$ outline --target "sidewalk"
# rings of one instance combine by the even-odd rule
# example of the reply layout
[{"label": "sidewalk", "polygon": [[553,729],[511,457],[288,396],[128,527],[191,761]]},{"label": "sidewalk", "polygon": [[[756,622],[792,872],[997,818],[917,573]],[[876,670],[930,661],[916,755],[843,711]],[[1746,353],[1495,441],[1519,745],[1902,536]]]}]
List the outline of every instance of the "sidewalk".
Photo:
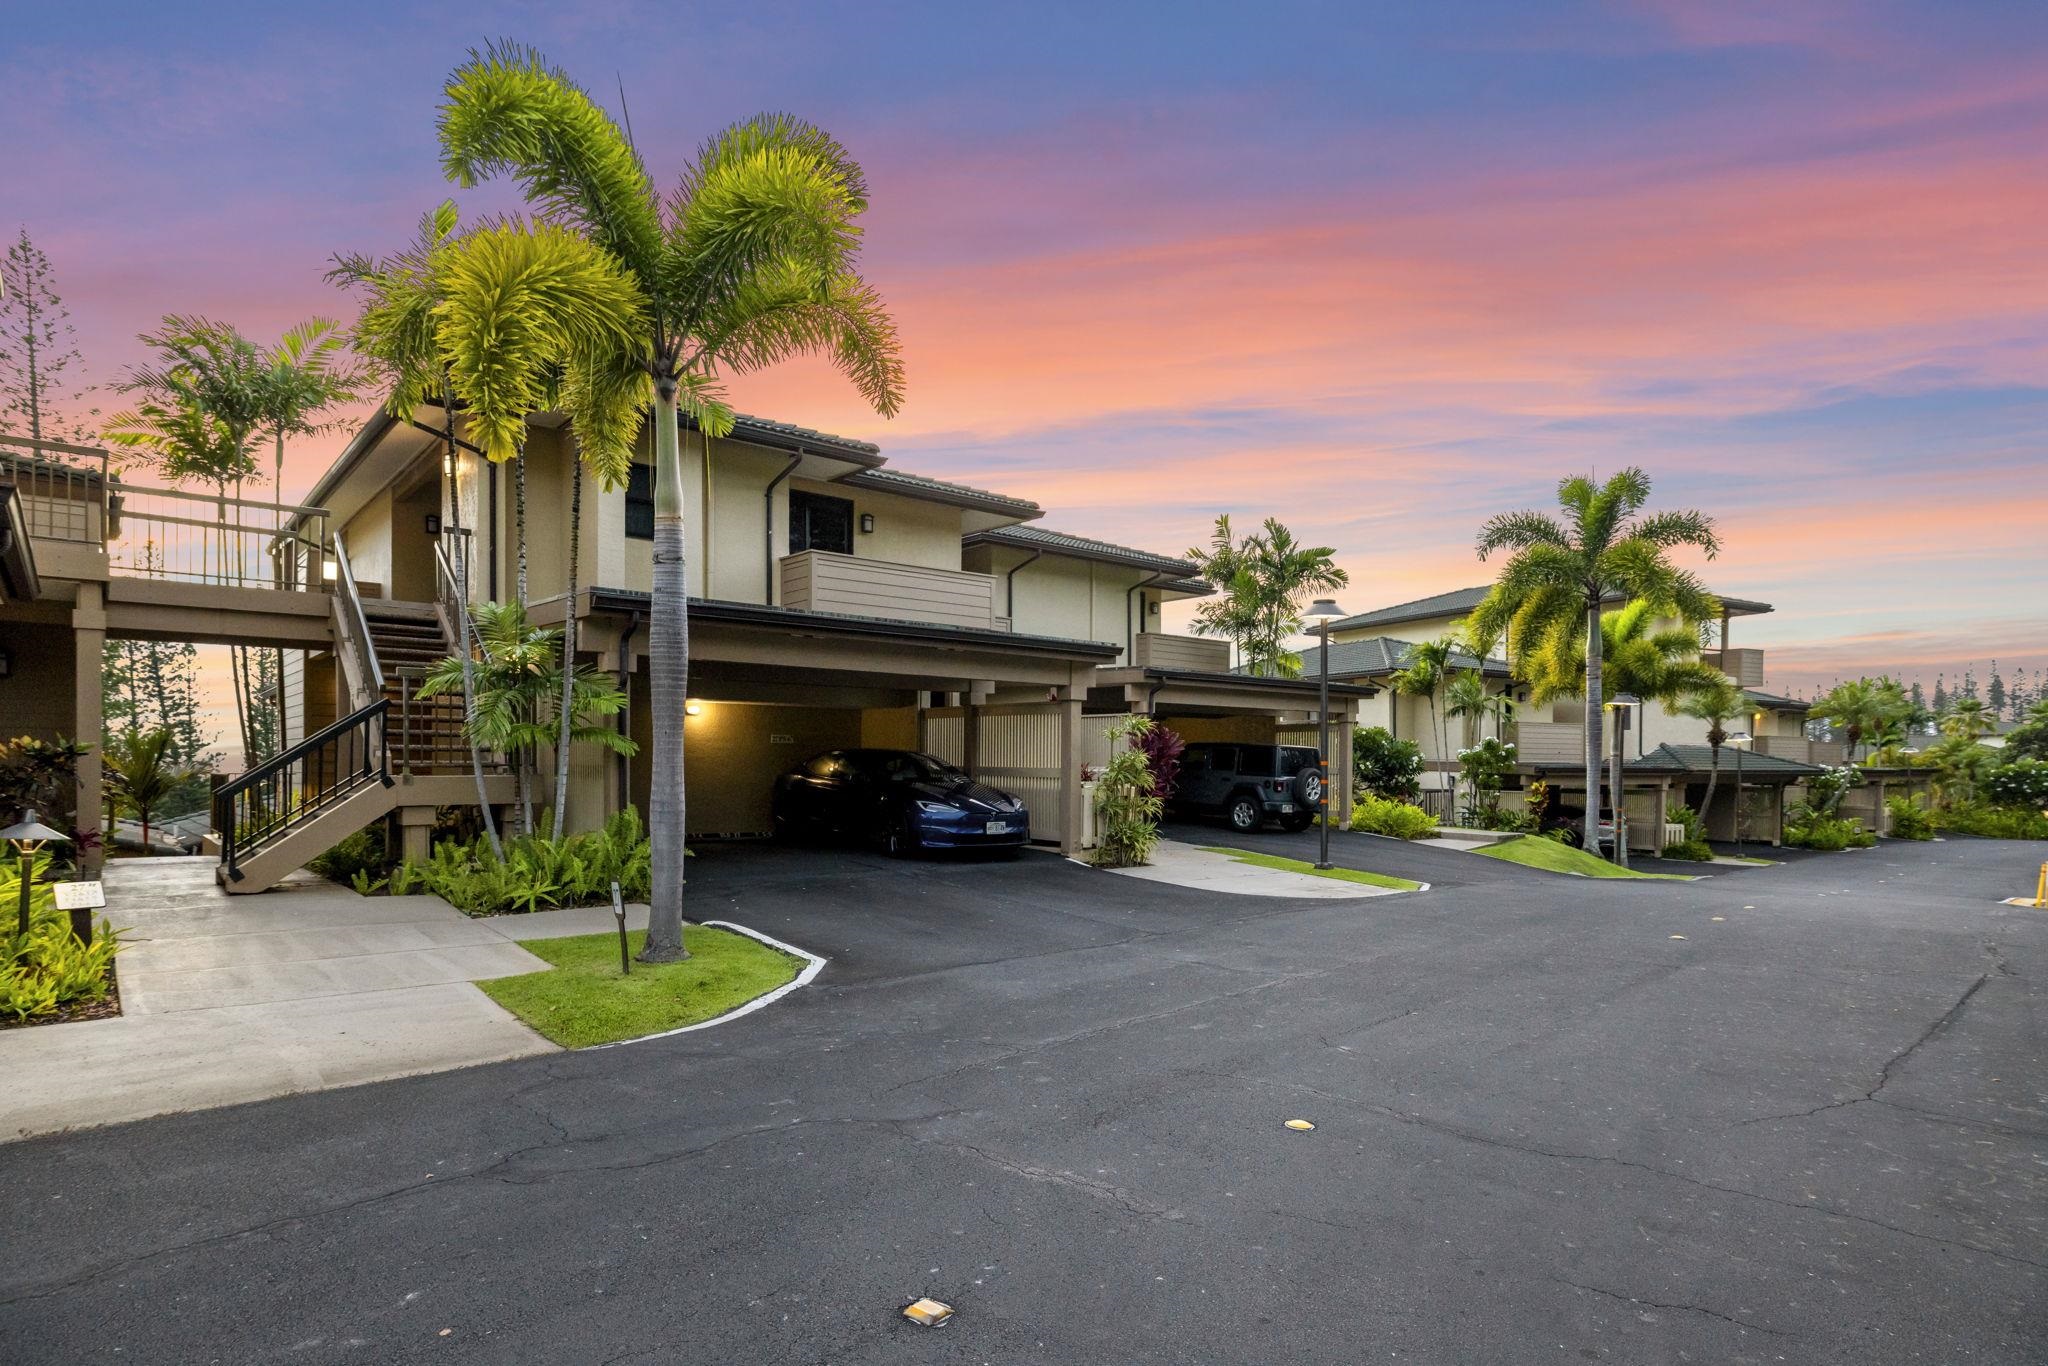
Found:
[{"label": "sidewalk", "polygon": [[1150,864],[1142,867],[1105,870],[1124,876],[1176,885],[1194,890],[1232,894],[1307,899],[1351,899],[1399,894],[1393,889],[1243,863],[1224,855],[1162,837],[1155,846]]},{"label": "sidewalk", "polygon": [[129,931],[117,968],[123,1014],[115,1019],[0,1031],[0,1141],[74,1127],[91,1126],[466,1066],[556,1050],[470,984],[548,967],[512,940],[612,927],[609,909],[476,921],[431,896],[369,898],[302,873],[276,892],[231,898],[215,887],[213,858],[114,859],[106,867],[107,919]]}]

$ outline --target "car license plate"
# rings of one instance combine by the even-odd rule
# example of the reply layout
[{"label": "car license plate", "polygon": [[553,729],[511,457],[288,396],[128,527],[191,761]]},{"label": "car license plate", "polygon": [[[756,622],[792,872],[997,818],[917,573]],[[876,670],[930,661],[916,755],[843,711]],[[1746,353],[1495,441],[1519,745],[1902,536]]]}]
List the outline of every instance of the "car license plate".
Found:
[{"label": "car license plate", "polygon": [[1004,821],[990,821],[986,823],[985,832],[990,835],[1008,834],[1011,827]]},{"label": "car license plate", "polygon": [[1279,808],[1282,814],[1291,814],[1295,806],[1291,803],[1283,803]]}]

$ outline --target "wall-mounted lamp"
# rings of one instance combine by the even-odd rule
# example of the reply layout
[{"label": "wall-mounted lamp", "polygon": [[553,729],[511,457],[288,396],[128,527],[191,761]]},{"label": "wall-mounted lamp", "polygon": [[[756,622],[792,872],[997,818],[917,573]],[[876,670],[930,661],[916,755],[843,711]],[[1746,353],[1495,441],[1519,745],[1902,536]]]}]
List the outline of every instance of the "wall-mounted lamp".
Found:
[{"label": "wall-mounted lamp", "polygon": [[859,525],[861,533],[873,533],[875,529],[875,519],[873,513],[861,513],[859,519]]},{"label": "wall-mounted lamp", "polygon": [[699,701],[693,700],[687,700],[685,706],[685,713],[689,716],[696,716],[702,713],[702,705]]},{"label": "wall-mounted lamp", "polygon": [[442,529],[441,518],[438,513],[427,513],[424,519],[426,535],[439,535]]}]

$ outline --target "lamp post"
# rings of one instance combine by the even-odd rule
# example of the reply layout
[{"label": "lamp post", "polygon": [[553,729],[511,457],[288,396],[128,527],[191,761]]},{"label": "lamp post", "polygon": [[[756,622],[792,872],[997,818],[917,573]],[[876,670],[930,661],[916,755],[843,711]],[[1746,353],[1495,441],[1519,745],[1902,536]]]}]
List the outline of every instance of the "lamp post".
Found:
[{"label": "lamp post", "polygon": [[20,880],[17,934],[25,939],[30,929],[31,901],[33,878],[33,853],[45,843],[68,839],[67,835],[38,823],[34,810],[24,811],[21,821],[0,831],[0,838],[12,842],[18,855]]},{"label": "lamp post", "polygon": [[1735,770],[1735,808],[1733,814],[1733,821],[1735,840],[1735,854],[1738,859],[1743,856],[1743,822],[1744,812],[1742,766],[1742,756],[1745,749],[1752,743],[1753,738],[1750,732],[1737,732],[1727,736],[1723,744],[1734,747],[1736,757]]},{"label": "lamp post", "polygon": [[1610,801],[1613,818],[1614,844],[1613,862],[1625,869],[1628,865],[1628,854],[1623,787],[1623,767],[1625,756],[1625,736],[1630,727],[1633,710],[1641,706],[1641,699],[1630,693],[1619,693],[1605,704],[1613,719],[1614,744],[1610,772]]},{"label": "lamp post", "polygon": [[1329,805],[1330,795],[1329,750],[1330,746],[1329,697],[1330,642],[1328,632],[1329,624],[1344,617],[1345,613],[1330,598],[1320,598],[1313,603],[1304,615],[1305,621],[1312,623],[1319,638],[1319,756],[1321,768],[1321,781],[1319,794],[1320,816],[1319,857],[1315,867],[1321,871],[1331,868],[1329,856]]}]

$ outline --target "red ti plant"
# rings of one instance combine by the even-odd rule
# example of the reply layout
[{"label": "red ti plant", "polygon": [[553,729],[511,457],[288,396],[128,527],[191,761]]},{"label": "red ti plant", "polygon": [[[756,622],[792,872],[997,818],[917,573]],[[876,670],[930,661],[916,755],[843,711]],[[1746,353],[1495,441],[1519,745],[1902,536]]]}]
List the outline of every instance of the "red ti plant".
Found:
[{"label": "red ti plant", "polygon": [[1152,782],[1151,795],[1163,801],[1171,800],[1177,784],[1181,756],[1186,744],[1175,732],[1157,724],[1131,736],[1131,745],[1144,753]]}]

